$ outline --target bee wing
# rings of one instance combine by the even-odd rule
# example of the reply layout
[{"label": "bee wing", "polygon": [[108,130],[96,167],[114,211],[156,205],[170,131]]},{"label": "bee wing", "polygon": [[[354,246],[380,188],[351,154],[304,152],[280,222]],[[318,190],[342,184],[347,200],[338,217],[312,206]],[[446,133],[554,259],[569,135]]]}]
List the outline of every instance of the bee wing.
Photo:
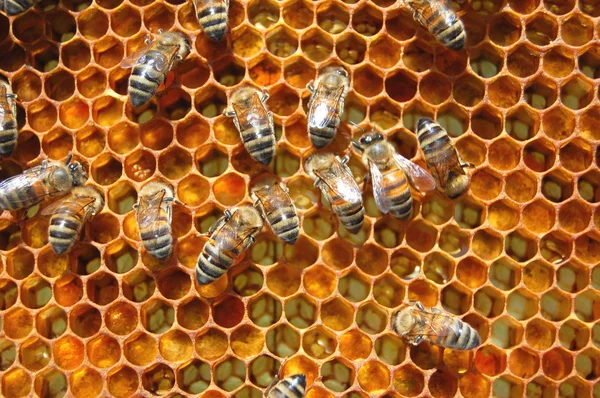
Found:
[{"label": "bee wing", "polygon": [[0,84],[0,108],[3,112],[4,113],[12,113],[12,108],[10,107],[7,95],[7,89],[5,85]]},{"label": "bee wing", "polygon": [[245,236],[241,236],[238,230],[227,223],[213,235],[214,242],[214,246],[217,248],[218,252],[227,252],[232,250],[241,245],[245,238]]},{"label": "bee wing", "polygon": [[86,197],[78,196],[74,196],[71,194],[56,201],[42,210],[41,214],[45,216],[49,215],[53,215],[58,208],[61,208],[61,211],[67,214],[76,215],[74,214],[84,213],[84,215],[87,215],[87,208],[93,204],[95,200],[93,197],[85,196]]},{"label": "bee wing", "polygon": [[[45,176],[53,172],[56,167],[54,166],[50,167],[46,164],[41,165],[25,170],[20,174],[12,177],[0,182],[0,191],[7,192],[15,192],[25,189],[34,191],[36,200],[58,193],[59,191],[49,184],[44,184],[43,180]],[[29,202],[32,198],[29,195],[28,198],[23,199],[14,195],[10,200],[14,206],[22,206],[25,202]],[[39,192],[42,185],[46,187],[46,192]]]},{"label": "bee wing", "polygon": [[334,192],[346,201],[351,203],[362,202],[362,196],[361,191],[348,168],[344,165],[336,158],[335,158],[330,168],[325,170],[315,170],[315,174]]},{"label": "bee wing", "polygon": [[458,155],[455,151],[451,151],[449,155],[445,156],[434,156],[430,161],[432,167],[437,174],[438,178],[441,188],[445,188],[449,178],[449,174],[452,172],[457,175],[464,175],[465,172],[459,161]]},{"label": "bee wing", "polygon": [[386,214],[390,211],[390,206],[389,201],[385,193],[383,182],[383,176],[375,163],[369,160],[369,166],[370,172],[373,188],[373,195],[377,205],[382,213]]},{"label": "bee wing", "polygon": [[248,106],[235,103],[231,104],[240,125],[240,130],[246,130],[250,128],[259,128],[263,124],[266,117],[266,111],[260,99],[259,95],[256,92],[252,97]]},{"label": "bee wing", "polygon": [[140,199],[137,211],[137,219],[140,229],[145,228],[152,230],[158,230],[158,228],[151,228],[157,221],[160,214],[160,208],[167,190],[162,189],[151,196],[142,196]]},{"label": "bee wing", "polygon": [[405,173],[414,187],[423,192],[435,190],[436,186],[435,180],[428,171],[397,153],[396,152],[393,156],[396,163]]},{"label": "bee wing", "polygon": [[[344,91],[344,87],[341,87],[332,92],[323,92],[323,101],[316,101],[312,102],[309,112],[309,125],[314,127],[323,128],[331,124],[336,115],[332,109],[332,108],[336,110]],[[319,96],[320,88],[315,96]]]},{"label": "bee wing", "polygon": [[137,49],[134,53],[124,58],[121,63],[120,66],[125,69],[130,68],[134,66],[139,63],[140,59],[144,56],[149,49],[151,45],[151,43],[149,44],[144,44],[141,48]]}]

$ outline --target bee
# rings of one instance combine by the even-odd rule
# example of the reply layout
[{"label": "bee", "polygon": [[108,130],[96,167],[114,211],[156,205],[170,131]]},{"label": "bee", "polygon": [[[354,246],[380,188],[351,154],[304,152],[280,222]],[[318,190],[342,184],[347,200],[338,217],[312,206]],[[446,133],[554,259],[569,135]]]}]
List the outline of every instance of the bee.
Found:
[{"label": "bee", "polygon": [[358,152],[362,154],[362,161],[369,170],[369,174],[365,177],[370,176],[373,186],[373,196],[382,213],[390,213],[399,220],[408,220],[412,214],[412,198],[409,183],[422,193],[435,189],[435,179],[425,170],[396,152],[393,146],[384,139],[383,135],[375,131],[363,135],[358,142],[352,141],[353,145]]},{"label": "bee", "polygon": [[0,0],[0,9],[4,11],[8,16],[15,16],[23,13],[34,6],[37,2],[37,0]]},{"label": "bee", "polygon": [[305,169],[309,175],[315,182],[315,186],[319,188],[326,199],[331,205],[332,209],[346,229],[351,233],[355,234],[359,232],[363,223],[365,213],[361,191],[352,174],[347,165],[348,157],[340,158],[331,153],[316,153],[307,158],[305,165]]},{"label": "bee", "polygon": [[445,0],[404,0],[407,5],[413,12],[413,17],[418,22],[433,35],[440,43],[449,48],[455,50],[461,50],[465,47],[466,41],[466,32],[463,24],[454,10],[447,4]]},{"label": "bee", "polygon": [[438,189],[447,196],[451,198],[456,198],[468,189],[470,181],[470,176],[465,170],[466,167],[475,167],[472,165],[463,161],[446,132],[438,123],[426,118],[422,118],[418,121],[417,134],[418,140],[426,161],[426,165],[433,175],[436,181]]},{"label": "bee", "polygon": [[229,0],[193,0],[194,5],[198,21],[206,35],[213,41],[221,41],[225,35],[228,25],[228,20]]},{"label": "bee", "polygon": [[230,107],[224,110],[223,114],[228,117],[233,117],[234,123],[240,134],[243,144],[253,159],[263,164],[268,165],[271,161],[275,153],[275,148],[276,140],[272,113],[267,109],[266,102],[269,96],[267,90],[261,92],[252,87],[246,86],[238,89],[232,93],[230,100]]},{"label": "bee", "polygon": [[308,104],[308,131],[311,141],[315,147],[322,148],[331,143],[334,138],[341,121],[344,110],[344,102],[349,90],[350,85],[347,71],[341,67],[337,66],[329,66],[322,70],[316,80],[316,87],[315,82],[311,81],[307,84],[308,90],[312,93]]},{"label": "bee", "polygon": [[306,376],[303,374],[295,374],[287,377],[279,381],[277,377],[270,386],[265,390],[264,397],[269,398],[302,398],[305,396],[306,382]]},{"label": "bee", "polygon": [[140,238],[146,250],[153,256],[158,259],[163,259],[171,255],[173,239],[171,230],[172,214],[172,205],[174,201],[174,193],[172,188],[168,184],[158,181],[154,181],[147,184],[140,190],[138,203],[134,207],[136,211],[136,218],[140,234]]},{"label": "bee", "polygon": [[165,32],[159,30],[158,35],[153,42],[148,36],[145,41],[145,45],[130,56],[125,58],[120,65],[124,68],[133,68],[129,81],[128,92],[130,102],[134,107],[138,107],[149,101],[156,92],[159,86],[164,82],[165,78],[168,73],[176,63],[186,58],[191,51],[190,43],[184,34],[179,32]]},{"label": "bee", "polygon": [[16,95],[9,91],[10,87],[1,83],[0,84],[0,156],[10,156],[16,146],[18,134],[17,117]]},{"label": "bee", "polygon": [[202,286],[213,282],[225,273],[235,263],[241,259],[242,255],[255,241],[255,237],[263,227],[263,220],[258,210],[251,206],[241,206],[225,211],[224,215],[212,225],[208,232],[210,236],[203,249],[198,259],[196,269],[196,280]]},{"label": "bee", "polygon": [[72,189],[68,196],[57,201],[42,210],[42,215],[51,215],[49,229],[48,231],[50,244],[55,253],[59,255],[69,251],[72,247],[79,237],[84,224],[95,215],[99,213],[104,206],[104,198],[101,192],[96,188],[89,186],[79,186]]},{"label": "bee", "polygon": [[417,345],[423,340],[427,340],[432,344],[456,350],[470,350],[478,347],[481,343],[480,337],[475,329],[467,323],[454,316],[445,313],[439,309],[433,307],[428,312],[420,302],[410,302],[407,306],[392,315],[392,319],[391,324],[394,331],[399,335],[407,340],[410,344]]},{"label": "bee", "polygon": [[29,207],[39,203],[45,199],[63,194],[68,193],[73,187],[83,185],[87,179],[87,175],[81,164],[75,161],[71,162],[71,155],[69,155],[65,163],[44,160],[41,165],[29,169],[18,175],[8,178],[0,183],[0,208],[9,211],[17,210]]},{"label": "bee", "polygon": [[299,220],[295,206],[290,196],[288,189],[281,183],[270,186],[266,186],[254,191],[251,195],[255,207],[258,209],[273,231],[283,242],[293,245],[297,240],[299,233]]}]

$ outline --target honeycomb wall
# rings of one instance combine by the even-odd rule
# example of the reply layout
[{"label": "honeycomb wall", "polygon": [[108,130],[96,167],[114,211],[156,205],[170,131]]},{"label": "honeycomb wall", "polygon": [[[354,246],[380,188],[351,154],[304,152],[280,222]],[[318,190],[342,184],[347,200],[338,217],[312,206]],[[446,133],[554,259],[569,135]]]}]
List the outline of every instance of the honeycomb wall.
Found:
[{"label": "honeycomb wall", "polygon": [[[311,397],[488,396],[580,397],[600,394],[600,231],[600,176],[598,79],[600,75],[599,3],[589,0],[466,0],[452,4],[460,11],[468,33],[468,49],[455,53],[440,46],[393,0],[355,1],[231,1],[229,43],[213,44],[200,31],[190,2],[137,0],[41,1],[36,8],[16,17],[0,17],[0,72],[19,97],[20,134],[16,153],[0,162],[2,180],[45,159],[62,159],[70,152],[90,170],[90,182],[105,192],[106,208],[85,227],[85,236],[69,255],[56,256],[46,241],[47,220],[27,213],[0,217],[0,317],[0,384],[2,396],[166,396],[259,397],[281,365],[283,374],[306,373]],[[337,62],[348,68],[352,84],[344,120],[381,129],[403,155],[422,162],[414,130],[418,116],[434,116],[447,128],[465,161],[475,164],[470,191],[454,201],[436,194],[416,198],[416,218],[401,223],[380,214],[369,191],[365,195],[367,219],[356,237],[340,230],[328,207],[318,205],[319,194],[301,166],[312,150],[306,131],[307,85],[320,67]],[[198,288],[193,281],[194,263],[206,239],[202,235],[227,207],[249,201],[248,190],[257,183],[277,179],[287,183],[303,224],[296,246],[283,246],[265,230],[240,264],[212,285]],[[176,83],[141,109],[132,109],[125,96],[129,72],[118,64],[158,30],[178,29],[190,35],[193,53],[176,70]],[[392,331],[388,323],[394,308],[409,299],[440,306],[476,327],[484,342],[477,351],[463,353],[427,345],[407,346]],[[257,164],[248,156],[230,119],[220,116],[231,90],[245,82],[268,88],[279,137],[276,160],[268,167]],[[173,229],[177,242],[172,259],[160,263],[142,251],[132,209],[141,186],[154,177],[170,181],[184,206],[175,205]],[[341,155],[360,130],[345,122],[328,150]],[[366,171],[354,154],[349,164],[359,181]]]}]

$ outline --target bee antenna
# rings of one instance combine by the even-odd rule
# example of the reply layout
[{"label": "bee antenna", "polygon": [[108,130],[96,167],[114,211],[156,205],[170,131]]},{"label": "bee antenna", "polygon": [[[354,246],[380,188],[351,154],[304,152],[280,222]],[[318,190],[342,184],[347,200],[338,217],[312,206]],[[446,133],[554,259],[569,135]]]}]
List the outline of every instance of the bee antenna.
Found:
[{"label": "bee antenna", "polygon": [[70,154],[68,154],[66,159],[65,162],[66,165],[70,164],[71,160],[72,160],[72,156],[73,156],[71,152],[68,153]]},{"label": "bee antenna", "polygon": [[364,134],[365,130],[364,129],[354,122],[353,121],[349,121],[350,124],[355,127],[362,131]]},{"label": "bee antenna", "polygon": [[362,146],[357,142],[355,140],[351,140],[351,145],[358,151],[362,153],[364,150]]}]

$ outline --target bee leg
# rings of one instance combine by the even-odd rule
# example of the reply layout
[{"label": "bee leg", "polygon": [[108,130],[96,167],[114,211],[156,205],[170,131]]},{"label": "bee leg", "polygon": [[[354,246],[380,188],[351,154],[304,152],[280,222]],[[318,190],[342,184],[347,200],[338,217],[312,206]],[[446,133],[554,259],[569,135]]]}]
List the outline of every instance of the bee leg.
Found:
[{"label": "bee leg", "polygon": [[150,35],[146,35],[145,40],[144,38],[144,42],[146,45],[150,45],[152,41],[151,40]]},{"label": "bee leg", "polygon": [[467,167],[465,168],[470,168],[474,169],[476,166],[472,163],[465,162],[461,162],[460,166],[464,168]]},{"label": "bee leg", "polygon": [[255,239],[254,235],[250,235],[249,237],[245,239],[242,245],[242,247],[243,251],[247,250],[250,246],[256,242],[256,237]]},{"label": "bee leg", "polygon": [[287,193],[289,193],[289,188],[287,188],[287,186],[282,182],[280,182],[279,185],[282,189],[283,190]]},{"label": "bee leg", "polygon": [[231,219],[232,215],[229,209],[226,209],[224,212],[226,219],[229,220]]},{"label": "bee leg", "polygon": [[175,198],[173,198],[173,203],[174,203],[180,206],[185,206],[185,204],[179,200]]},{"label": "bee leg", "polygon": [[366,186],[370,178],[370,174],[367,173],[363,178],[362,186],[360,187],[362,192],[364,192]]},{"label": "bee leg", "polygon": [[312,93],[316,92],[315,91],[314,86],[313,88],[314,80],[312,80],[306,85],[308,86],[306,86],[308,90]]},{"label": "bee leg", "polygon": [[263,89],[262,97],[261,98],[261,102],[266,102],[270,96],[267,89]]},{"label": "bee leg", "polygon": [[224,110],[222,114],[227,117],[234,117],[236,112],[228,108]]},{"label": "bee leg", "polygon": [[420,335],[416,337],[415,337],[412,342],[413,345],[417,345],[421,343],[423,339],[423,337],[424,336]]},{"label": "bee leg", "polygon": [[340,163],[343,165],[346,165],[348,163],[349,159],[350,159],[348,155],[344,156],[344,157],[340,159]]},{"label": "bee leg", "polygon": [[417,301],[416,300],[415,304],[418,309],[422,311],[425,311],[425,309],[421,302]]}]

